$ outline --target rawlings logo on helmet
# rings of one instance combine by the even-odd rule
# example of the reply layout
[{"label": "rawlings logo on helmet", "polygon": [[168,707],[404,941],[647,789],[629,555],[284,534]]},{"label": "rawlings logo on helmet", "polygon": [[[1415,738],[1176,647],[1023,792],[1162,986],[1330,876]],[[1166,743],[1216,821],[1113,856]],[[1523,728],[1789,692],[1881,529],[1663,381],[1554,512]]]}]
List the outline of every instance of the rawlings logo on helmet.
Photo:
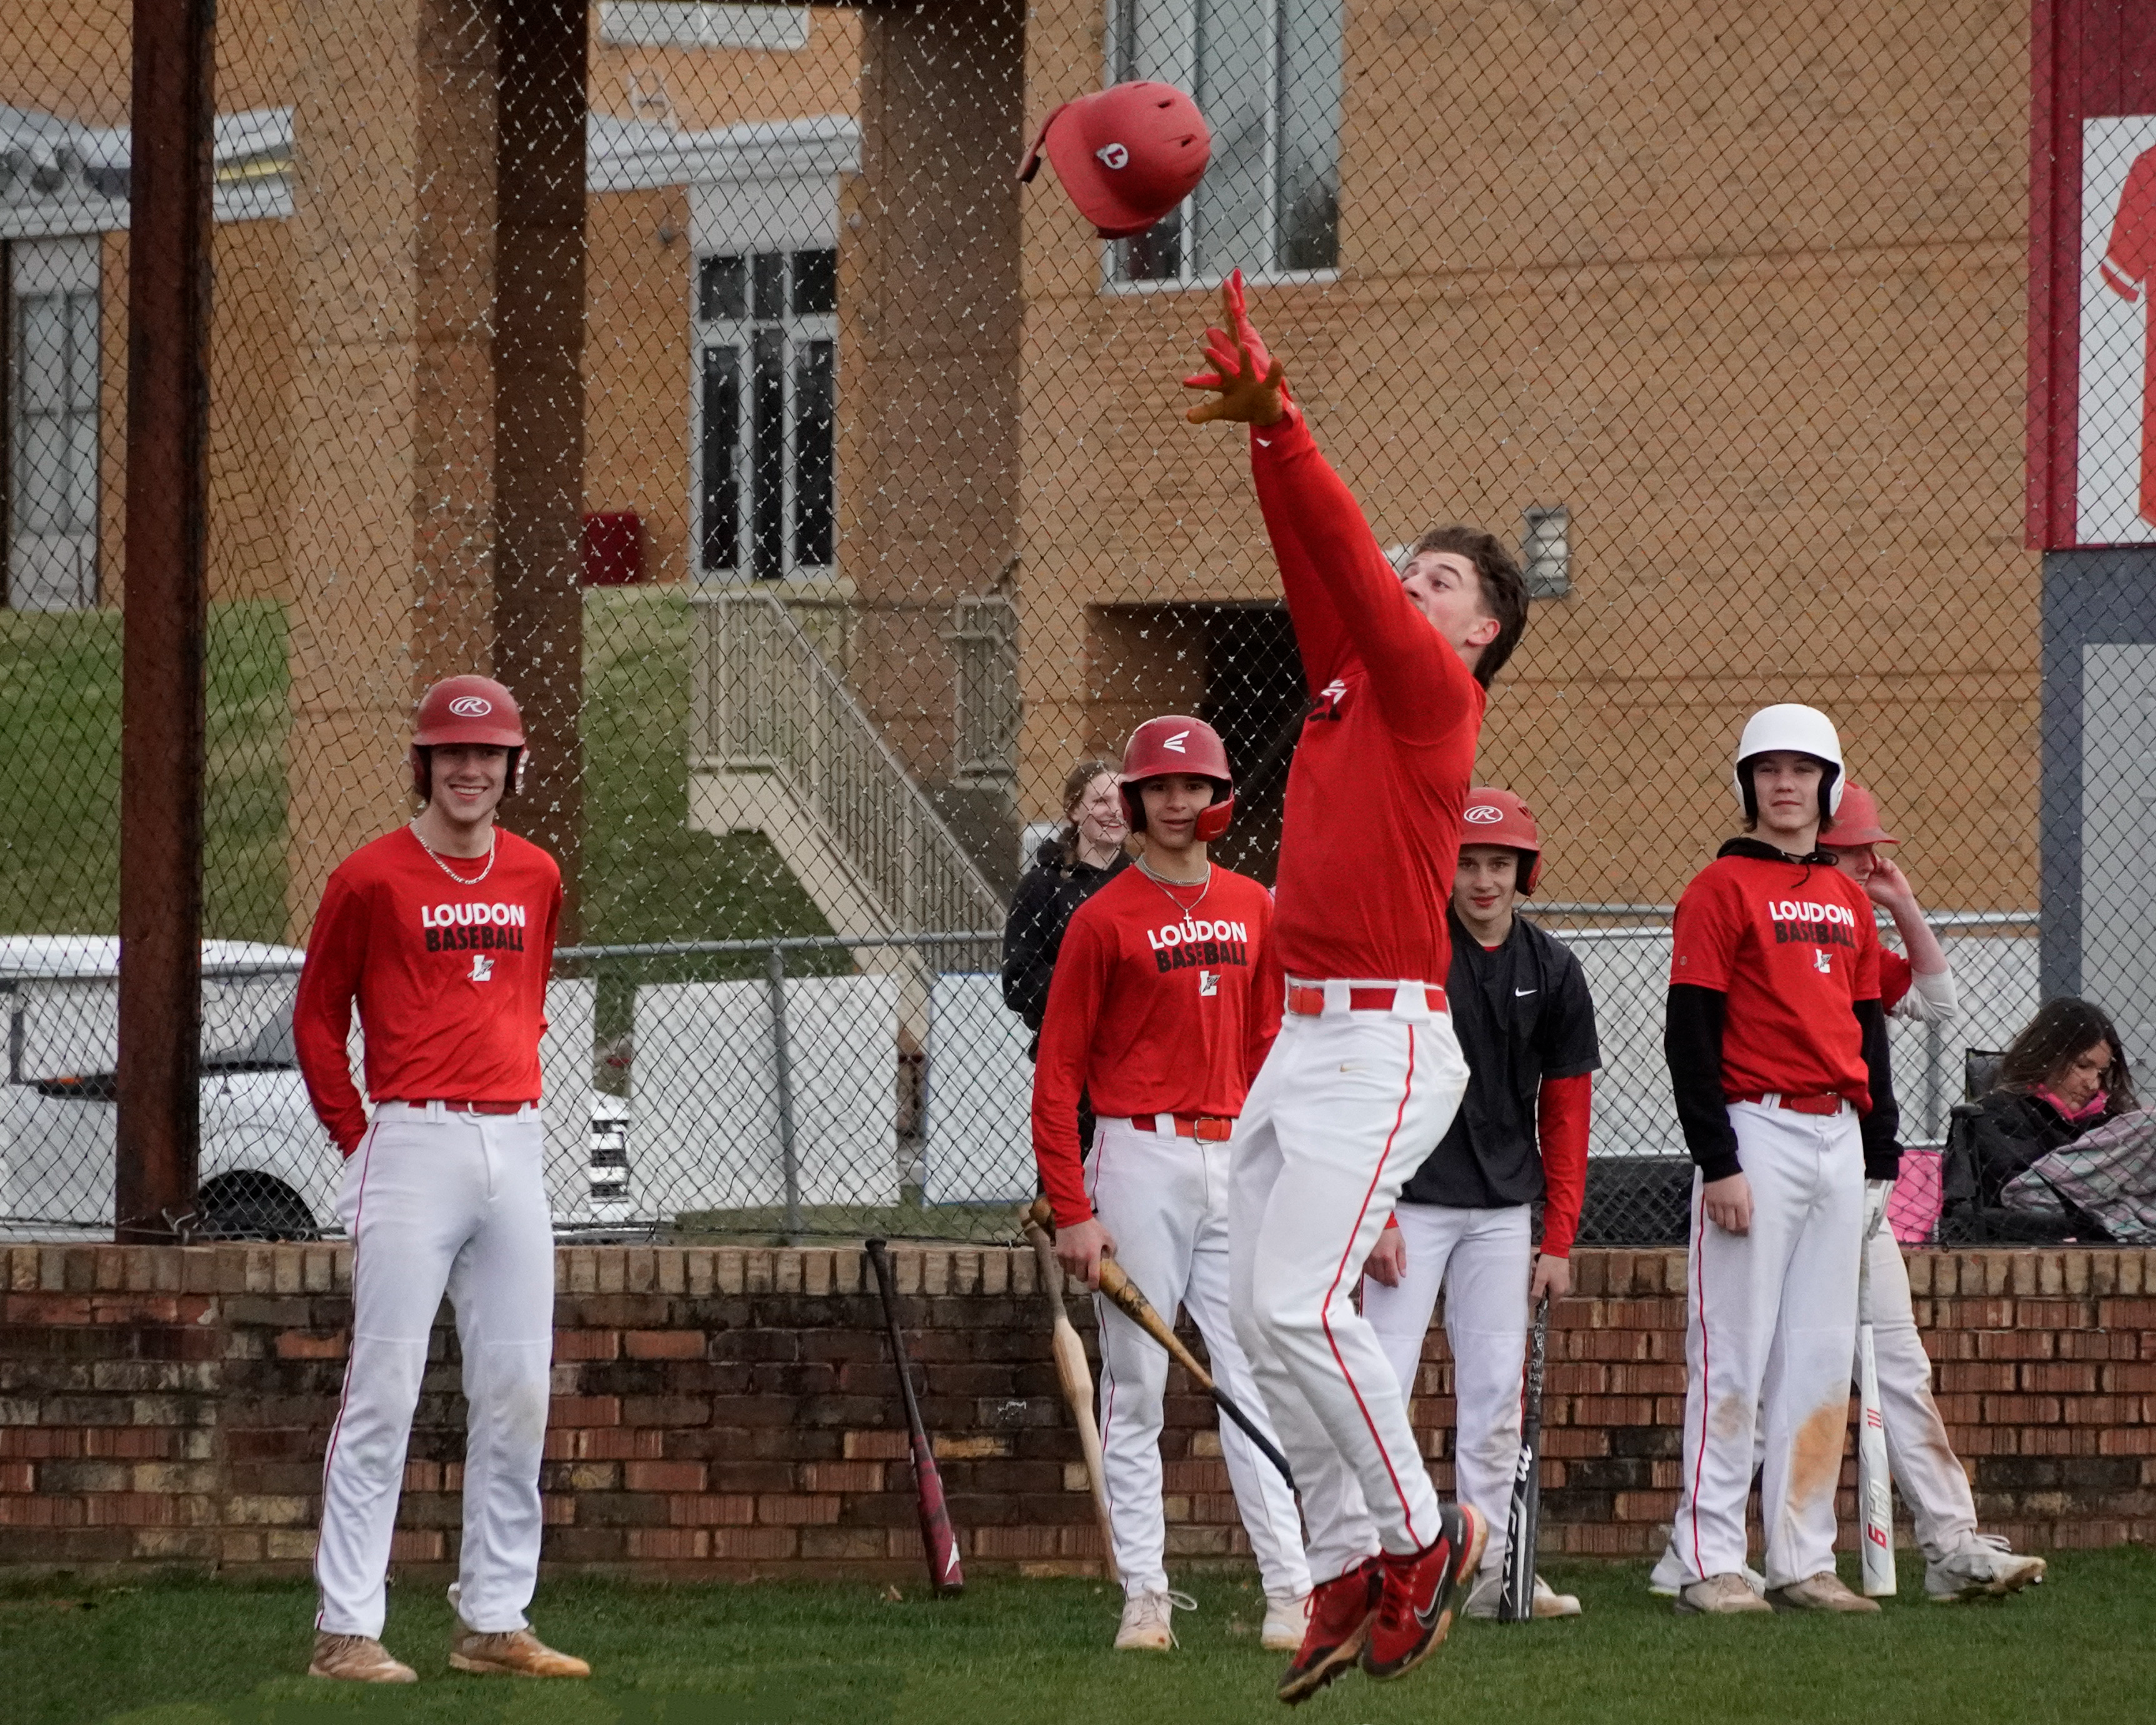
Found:
[{"label": "rawlings logo on helmet", "polygon": [[457,716],[468,718],[485,716],[493,711],[492,703],[485,698],[478,696],[464,696],[453,700],[449,705],[449,711]]},{"label": "rawlings logo on helmet", "polygon": [[1464,812],[1463,819],[1466,823],[1481,825],[1499,824],[1504,819],[1504,811],[1492,805],[1479,804],[1467,808]]},{"label": "rawlings logo on helmet", "polygon": [[1111,142],[1096,150],[1094,153],[1097,160],[1111,171],[1119,171],[1127,167],[1130,158],[1129,150],[1122,142]]}]

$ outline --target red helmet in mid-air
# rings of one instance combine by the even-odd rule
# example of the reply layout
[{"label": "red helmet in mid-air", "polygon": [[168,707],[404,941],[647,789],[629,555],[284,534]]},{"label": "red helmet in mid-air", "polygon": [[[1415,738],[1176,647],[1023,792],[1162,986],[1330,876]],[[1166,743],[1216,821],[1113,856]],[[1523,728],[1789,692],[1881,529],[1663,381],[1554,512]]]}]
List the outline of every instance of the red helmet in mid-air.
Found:
[{"label": "red helmet in mid-air", "polygon": [[1187,774],[1206,778],[1214,785],[1214,799],[1198,816],[1194,835],[1199,841],[1209,843],[1222,836],[1229,826],[1233,808],[1233,783],[1224,747],[1216,731],[1204,721],[1188,716],[1171,715],[1151,719],[1134,731],[1125,752],[1118,784],[1129,825],[1135,834],[1146,831],[1144,810],[1137,787],[1146,779],[1172,774]]},{"label": "red helmet in mid-air", "polygon": [[417,711],[410,752],[415,793],[424,799],[431,795],[430,750],[439,746],[464,745],[502,747],[510,750],[507,788],[516,790],[526,741],[517,705],[506,688],[493,679],[476,675],[459,675],[439,681],[424,694]]},{"label": "red helmet in mid-air", "polygon": [[1542,845],[1537,826],[1531,812],[1517,796],[1507,790],[1487,786],[1470,788],[1463,811],[1460,837],[1460,848],[1478,845],[1509,847],[1522,854],[1522,865],[1517,890],[1523,896],[1532,895],[1538,880],[1542,862]]},{"label": "red helmet in mid-air", "polygon": [[1121,239],[1142,233],[1180,204],[1197,185],[1209,162],[1210,131],[1193,99],[1171,85],[1132,80],[1064,103],[1049,115],[1021,167],[1019,181],[1031,181],[1045,150],[1069,197],[1104,239]]}]

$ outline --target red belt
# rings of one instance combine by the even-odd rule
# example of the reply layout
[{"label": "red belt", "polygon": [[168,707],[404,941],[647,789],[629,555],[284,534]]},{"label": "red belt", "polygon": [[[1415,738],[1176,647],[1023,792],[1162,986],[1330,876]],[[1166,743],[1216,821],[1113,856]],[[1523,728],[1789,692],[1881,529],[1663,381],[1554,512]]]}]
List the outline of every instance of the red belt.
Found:
[{"label": "red belt", "polygon": [[[454,1100],[439,1099],[439,1106],[449,1112],[488,1116],[514,1116],[526,1107],[536,1106],[536,1102],[476,1100]],[[405,1106],[423,1108],[435,1105],[437,1098],[420,1101],[406,1101]],[[385,1099],[402,1101],[405,1099]]]},{"label": "red belt", "polygon": [[[1176,1115],[1173,1117],[1175,1136],[1204,1142],[1225,1142],[1230,1138],[1235,1123],[1232,1119],[1211,1117]],[[1158,1131],[1157,1117],[1152,1114],[1132,1117],[1131,1123],[1134,1129],[1151,1132]]]},{"label": "red belt", "polygon": [[[1772,1105],[1787,1111],[1813,1116],[1830,1116],[1838,1114],[1845,1105],[1845,1099],[1838,1093],[1824,1092],[1803,1095],[1780,1095]],[[1735,1097],[1738,1101],[1763,1106],[1768,1105],[1767,1094],[1755,1094]]]},{"label": "red belt", "polygon": [[[1389,1011],[1394,1008],[1398,991],[1393,987],[1357,987],[1348,990],[1349,1010]],[[1286,1011],[1299,1015],[1321,1015],[1325,1009],[1325,989],[1320,985],[1289,986],[1286,996]],[[1447,1000],[1443,987],[1425,985],[1427,1008],[1435,1012],[1448,1011]]]}]

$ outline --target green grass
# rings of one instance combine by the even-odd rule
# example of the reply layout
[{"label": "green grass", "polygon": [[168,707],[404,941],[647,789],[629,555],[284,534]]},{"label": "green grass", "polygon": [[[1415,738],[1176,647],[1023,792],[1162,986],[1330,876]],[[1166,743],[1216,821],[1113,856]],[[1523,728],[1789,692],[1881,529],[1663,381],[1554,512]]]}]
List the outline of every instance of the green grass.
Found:
[{"label": "green grass", "polygon": [[[1182,1648],[1167,1656],[1112,1654],[1116,1601],[1098,1583],[978,1579],[955,1601],[924,1599],[922,1588],[806,1584],[644,1588],[584,1579],[544,1582],[534,1611],[542,1634],[594,1662],[592,1683],[544,1685],[458,1676],[445,1667],[449,1613],[437,1587],[395,1588],[386,1640],[420,1670],[420,1684],[396,1692],[331,1687],[301,1676],[312,1599],[302,1586],[180,1583],[114,1590],[45,1584],[0,1594],[0,1683],[17,1725],[212,1725],[355,1720],[505,1722],[506,1725],[798,1721],[834,1725],[1113,1722],[1114,1725],[1285,1718],[1270,1691],[1281,1660],[1255,1645],[1260,1599],[1248,1579],[1211,1574],[1187,1579],[1202,1609],[1178,1620]],[[1390,1686],[1347,1677],[1296,1717],[1345,1725],[1394,1720],[1803,1725],[1840,1721],[2141,1721],[2156,1687],[2149,1624],[2156,1606],[2156,1552],[2130,1548],[2060,1557],[2046,1587],[2010,1602],[1938,1609],[1916,1598],[1922,1564],[1904,1558],[1905,1595],[1876,1620],[1678,1620],[1644,1591],[1644,1566],[1559,1565],[1550,1576],[1584,1598],[1583,1620],[1516,1628],[1466,1623],[1424,1668]]]},{"label": "green grass", "polygon": [[[116,611],[44,614],[0,611],[0,735],[7,742],[0,782],[0,932],[105,933],[117,931],[121,622]],[[263,601],[213,606],[208,649],[205,931],[212,937],[280,940],[284,933],[285,737],[287,709],[285,629],[282,608]]]}]

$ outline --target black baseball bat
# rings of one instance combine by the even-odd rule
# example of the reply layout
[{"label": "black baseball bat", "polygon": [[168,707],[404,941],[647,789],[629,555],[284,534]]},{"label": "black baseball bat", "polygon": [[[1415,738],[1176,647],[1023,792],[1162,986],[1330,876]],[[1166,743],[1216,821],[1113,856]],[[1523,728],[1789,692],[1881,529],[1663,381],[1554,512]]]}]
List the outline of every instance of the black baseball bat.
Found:
[{"label": "black baseball bat", "polygon": [[963,1581],[957,1538],[950,1520],[942,1484],[916,1397],[898,1315],[896,1296],[885,1240],[870,1238],[864,1245],[877,1280],[908,1428],[919,1521],[932,1587],[938,1594],[956,1594],[963,1591]]},{"label": "black baseball bat", "polygon": [[1539,1515],[1539,1440],[1549,1298],[1546,1293],[1537,1307],[1523,1393],[1522,1441],[1517,1455],[1509,1509],[1499,1620],[1504,1623],[1527,1622],[1533,1618],[1533,1593]]}]

